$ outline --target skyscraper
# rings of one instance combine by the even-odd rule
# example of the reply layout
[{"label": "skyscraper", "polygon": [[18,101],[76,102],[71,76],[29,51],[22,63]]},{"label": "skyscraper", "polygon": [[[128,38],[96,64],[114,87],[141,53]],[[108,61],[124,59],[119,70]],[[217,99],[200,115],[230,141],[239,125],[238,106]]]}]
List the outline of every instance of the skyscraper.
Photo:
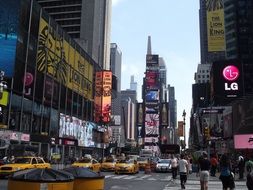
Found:
[{"label": "skyscraper", "polygon": [[137,83],[134,79],[134,75],[131,75],[130,84],[130,90],[135,90],[137,93]]},{"label": "skyscraper", "polygon": [[109,69],[110,43],[110,28],[111,6],[111,0],[52,0],[37,0],[38,2],[49,14],[71,37],[75,39],[84,50],[99,64],[101,68]]}]

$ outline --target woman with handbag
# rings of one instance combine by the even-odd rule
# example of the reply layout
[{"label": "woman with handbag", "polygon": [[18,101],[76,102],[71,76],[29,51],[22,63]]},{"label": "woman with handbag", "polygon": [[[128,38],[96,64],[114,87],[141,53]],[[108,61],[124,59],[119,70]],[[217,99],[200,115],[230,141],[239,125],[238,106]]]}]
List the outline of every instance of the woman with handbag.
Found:
[{"label": "woman with handbag", "polygon": [[231,190],[235,188],[234,177],[234,176],[231,170],[231,164],[230,160],[228,156],[224,154],[224,156],[223,154],[220,160],[220,175],[219,179],[222,181],[223,190],[231,189],[229,190]]}]

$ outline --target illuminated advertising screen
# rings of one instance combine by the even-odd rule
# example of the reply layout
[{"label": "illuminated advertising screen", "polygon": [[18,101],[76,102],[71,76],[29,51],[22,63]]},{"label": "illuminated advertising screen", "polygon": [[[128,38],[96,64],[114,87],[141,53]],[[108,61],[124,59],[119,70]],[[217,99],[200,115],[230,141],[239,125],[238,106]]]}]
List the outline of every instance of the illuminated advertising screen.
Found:
[{"label": "illuminated advertising screen", "polygon": [[156,104],[147,104],[145,105],[145,109],[146,113],[154,113],[158,114],[159,110],[159,104],[158,103]]},{"label": "illuminated advertising screen", "polygon": [[157,114],[146,114],[145,119],[145,132],[146,136],[157,136],[159,133],[159,115]]},{"label": "illuminated advertising screen", "polygon": [[160,56],[156,55],[147,54],[146,57],[146,69],[149,70],[157,71],[159,68],[159,57]]},{"label": "illuminated advertising screen", "polygon": [[244,134],[240,135],[234,135],[234,145],[235,149],[253,149],[253,134]]},{"label": "illuminated advertising screen", "polygon": [[17,38],[18,26],[19,20],[20,0],[10,0],[6,1],[0,1],[0,70],[2,70],[5,72],[5,76],[10,77],[12,77],[15,63],[16,52]]},{"label": "illuminated advertising screen", "polygon": [[159,72],[153,71],[146,71],[146,75],[145,79],[146,83],[146,89],[157,89],[159,86]]},{"label": "illuminated advertising screen", "polygon": [[81,94],[88,99],[92,99],[92,94],[93,68],[92,64],[85,59],[85,55],[84,51],[80,48],[77,47],[73,41],[65,39],[64,35],[62,36],[58,33],[53,25],[51,26],[44,18],[40,18],[38,42],[37,63],[37,67],[38,71],[42,73],[46,73],[69,88]]},{"label": "illuminated advertising screen", "polygon": [[157,89],[156,91],[154,90],[150,91],[147,91],[145,97],[146,102],[151,101],[158,101],[159,99],[159,92]]},{"label": "illuminated advertising screen", "polygon": [[244,97],[246,98],[237,101],[233,103],[232,107],[233,109],[233,130],[234,134],[253,134],[253,101],[252,97],[247,97],[249,98]]},{"label": "illuminated advertising screen", "polygon": [[232,117],[231,112],[232,114],[232,108],[229,106],[225,106],[223,107],[213,107],[203,108],[201,111],[201,122],[202,130],[203,132],[205,127],[206,127],[210,129],[210,135],[211,139],[217,137],[221,137],[223,138],[224,136],[229,137],[231,135],[232,127],[231,123]]},{"label": "illuminated advertising screen", "polygon": [[95,96],[95,121],[97,122],[101,122],[106,123],[110,122],[111,116],[111,98],[112,78],[112,72],[110,71],[101,71],[96,73],[96,77]]},{"label": "illuminated advertising screen", "polygon": [[213,52],[224,51],[225,49],[225,36],[224,19],[224,15],[223,0],[218,0],[220,1],[214,0],[206,0],[207,20],[207,25],[208,45],[208,52]]},{"label": "illuminated advertising screen", "polygon": [[230,102],[236,98],[241,97],[243,92],[242,73],[242,66],[240,62],[236,60],[228,60],[230,61],[224,60],[226,61],[215,61],[213,64],[211,72],[212,78],[211,87],[212,91],[212,95],[215,102],[216,103],[220,105],[225,104]]},{"label": "illuminated advertising screen", "polygon": [[71,116],[60,113],[59,130],[59,137],[61,138],[74,139],[78,141],[78,146],[93,147],[95,143],[94,142],[92,138],[93,132],[92,133],[93,129],[97,126],[95,124],[91,122],[87,122],[79,119],[75,117],[71,117]]}]

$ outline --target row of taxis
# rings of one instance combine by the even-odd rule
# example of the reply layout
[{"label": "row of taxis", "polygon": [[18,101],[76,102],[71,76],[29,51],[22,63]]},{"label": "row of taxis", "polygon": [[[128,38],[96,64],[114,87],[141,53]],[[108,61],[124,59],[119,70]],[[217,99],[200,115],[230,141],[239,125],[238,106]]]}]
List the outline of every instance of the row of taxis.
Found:
[{"label": "row of taxis", "polygon": [[11,163],[0,166],[0,177],[7,177],[11,175],[15,172],[21,170],[36,168],[51,168],[51,166],[48,162],[47,164],[42,157],[28,156],[24,157],[19,157],[15,158],[15,160]]},{"label": "row of taxis", "polygon": [[104,171],[108,171],[115,172],[115,174],[119,174],[123,173],[128,174],[133,174],[138,173],[140,169],[144,167],[145,163],[146,163],[144,159],[138,161],[140,161],[139,163],[136,159],[129,157],[131,158],[123,158],[117,159],[113,157],[108,157],[104,159],[104,160],[101,164],[96,160],[92,158],[84,158],[78,161],[74,162],[72,166],[79,167],[85,167],[90,169],[96,172]]}]

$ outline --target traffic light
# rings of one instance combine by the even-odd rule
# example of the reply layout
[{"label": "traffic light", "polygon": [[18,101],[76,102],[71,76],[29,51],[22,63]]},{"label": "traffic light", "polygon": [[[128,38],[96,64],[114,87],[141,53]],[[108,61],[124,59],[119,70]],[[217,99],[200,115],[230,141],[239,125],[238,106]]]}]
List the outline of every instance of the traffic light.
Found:
[{"label": "traffic light", "polygon": [[211,139],[210,138],[210,131],[209,127],[205,127],[204,130],[204,135],[207,140]]}]

